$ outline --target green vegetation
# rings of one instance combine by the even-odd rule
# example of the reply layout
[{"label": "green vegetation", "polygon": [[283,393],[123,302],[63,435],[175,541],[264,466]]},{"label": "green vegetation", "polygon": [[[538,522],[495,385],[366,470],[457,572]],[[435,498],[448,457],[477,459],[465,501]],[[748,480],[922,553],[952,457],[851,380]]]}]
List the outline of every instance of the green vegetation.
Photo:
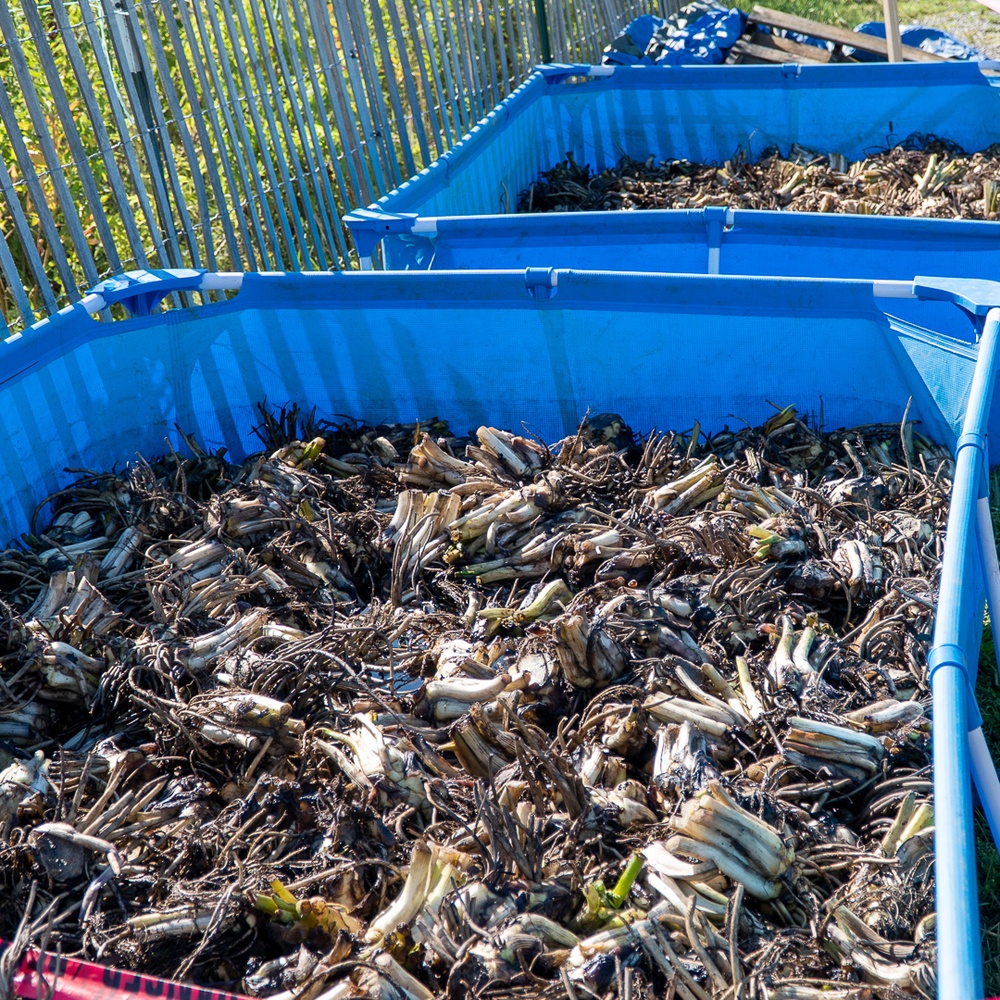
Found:
[{"label": "green vegetation", "polygon": [[[1000,995],[1000,859],[989,828],[982,814],[976,814],[976,840],[985,990],[987,996]],[[997,658],[990,628],[984,628],[976,693],[983,719],[983,729],[988,743],[995,756],[1000,745],[1000,687],[998,683]],[[990,484],[991,496],[996,498],[1000,489],[1000,470],[993,470]],[[993,513],[994,531],[1000,538],[1000,505],[994,498]]]},{"label": "green vegetation", "polygon": [[[865,21],[883,20],[883,9],[880,0],[759,0],[760,5],[850,29]],[[971,0],[899,0],[898,6],[901,23],[916,22],[929,17],[946,16],[963,12],[981,13],[985,20],[1000,24],[1000,17],[993,15],[984,7],[977,9],[978,5]]]}]

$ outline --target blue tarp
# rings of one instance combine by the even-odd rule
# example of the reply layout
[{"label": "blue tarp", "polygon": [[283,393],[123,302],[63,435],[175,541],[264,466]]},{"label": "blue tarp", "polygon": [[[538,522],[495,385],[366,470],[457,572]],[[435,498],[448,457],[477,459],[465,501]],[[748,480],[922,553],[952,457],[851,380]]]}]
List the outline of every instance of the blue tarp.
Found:
[{"label": "blue tarp", "polygon": [[[912,24],[901,27],[901,43],[947,58],[964,60],[981,61],[987,59],[986,54],[943,31],[917,24]],[[883,22],[865,22],[854,30],[885,39],[885,26]],[[879,57],[856,50],[847,52],[859,61],[874,61]]]},{"label": "blue tarp", "polygon": [[644,15],[632,21],[605,51],[603,63],[613,65],[628,65],[715,64],[723,62],[729,50],[740,36],[746,24],[747,15],[737,8],[730,8],[710,0],[697,0],[666,18]]},{"label": "blue tarp", "polygon": [[[747,16],[742,10],[711,0],[696,0],[666,18],[644,15],[632,21],[604,52],[603,63],[607,65],[708,65],[722,63],[746,26]],[[981,51],[940,29],[915,24],[904,26],[900,33],[903,43],[950,59],[981,60],[987,58]],[[828,49],[835,47],[832,43],[792,32],[780,32],[796,41]],[[883,22],[865,22],[856,31],[885,38],[885,27]],[[846,53],[861,61],[877,61],[879,57],[853,49],[845,49]]]}]

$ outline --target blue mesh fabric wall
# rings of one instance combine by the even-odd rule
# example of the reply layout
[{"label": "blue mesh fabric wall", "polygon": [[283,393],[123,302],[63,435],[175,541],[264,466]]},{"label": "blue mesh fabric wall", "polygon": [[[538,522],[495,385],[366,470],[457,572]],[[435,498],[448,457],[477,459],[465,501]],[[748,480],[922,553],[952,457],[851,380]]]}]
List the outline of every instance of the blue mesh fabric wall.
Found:
[{"label": "blue mesh fabric wall", "polygon": [[572,431],[586,410],[619,412],[638,430],[684,428],[699,420],[705,430],[763,421],[777,404],[793,403],[830,427],[873,421],[899,421],[911,394],[914,414],[933,438],[950,440],[965,401],[975,347],[918,331],[894,331],[873,302],[871,283],[578,272],[562,271],[553,289],[544,283],[531,296],[523,272],[396,273],[247,276],[242,293],[229,303],[112,324],[97,324],[77,308],[40,325],[4,348],[8,374],[0,384],[0,531],[5,539],[25,529],[36,502],[69,479],[66,467],[106,469],[180,444],[175,424],[212,448],[224,446],[238,458],[260,446],[252,433],[256,403],[315,405],[320,414],[383,420],[447,419],[456,431],[471,431],[482,423],[521,428],[552,441]]},{"label": "blue mesh fabric wall", "polygon": [[793,142],[821,152],[839,152],[853,160],[897,143],[915,133],[944,135],[972,152],[992,143],[1000,99],[995,83],[973,63],[893,65],[705,67],[618,67],[612,74],[580,82],[551,82],[537,75],[495,109],[483,127],[416,178],[378,202],[387,211],[415,212],[423,216],[493,215],[516,203],[517,192],[571,151],[577,160],[603,170],[625,154],[642,160],[651,155],[721,163],[742,149],[756,159],[769,145],[787,152]]}]

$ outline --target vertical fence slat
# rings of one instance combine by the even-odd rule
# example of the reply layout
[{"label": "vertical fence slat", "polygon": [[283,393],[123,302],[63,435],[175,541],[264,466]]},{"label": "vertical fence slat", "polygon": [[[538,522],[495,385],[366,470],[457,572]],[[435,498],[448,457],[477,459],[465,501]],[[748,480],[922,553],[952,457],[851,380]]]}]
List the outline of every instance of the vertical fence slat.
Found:
[{"label": "vertical fence slat", "polygon": [[[24,275],[18,271],[12,254],[8,263],[15,271],[7,277],[15,302],[23,323],[29,324],[34,321],[34,312],[26,291],[25,278],[30,277],[39,294],[46,309],[53,311],[58,308],[57,300],[48,277],[29,224],[17,194],[7,166],[0,162],[0,192],[4,197],[6,210],[10,213],[19,248],[26,258],[28,274]],[[11,253],[5,237],[4,244]]]},{"label": "vertical fence slat", "polygon": [[421,10],[418,18],[415,4],[404,1],[403,6],[410,26],[415,45],[420,47],[418,58],[425,98],[428,103],[432,124],[435,110],[441,126],[433,131],[437,153],[441,154],[446,146],[454,143],[447,115],[447,110],[437,74],[433,70],[431,59],[432,47],[430,46],[425,19]]},{"label": "vertical fence slat", "polygon": [[589,4],[583,4],[581,11],[581,18],[585,23],[585,32],[579,58],[584,62],[595,63],[600,62],[601,50],[600,37],[601,33],[597,18],[597,10]]},{"label": "vertical fence slat", "polygon": [[[77,281],[63,248],[59,231],[24,141],[6,86],[0,78],[0,119],[11,143],[22,182],[34,207],[42,233],[49,245],[58,275],[69,301],[74,301],[78,296]],[[18,227],[25,250],[35,246],[35,239],[9,174],[5,168],[7,195],[16,222],[23,220],[24,228]],[[51,308],[56,302],[50,280],[40,256],[28,253],[33,265],[37,259],[38,269],[33,267],[34,275],[44,294],[46,306]]]},{"label": "vertical fence slat", "polygon": [[[21,324],[30,325],[35,319],[33,310],[24,287],[6,236],[0,227],[0,271],[13,300]],[[5,339],[9,332],[9,326],[5,317],[0,314],[0,333]],[[0,166],[0,170],[6,175],[6,169]],[[10,179],[7,174],[8,184]]]},{"label": "vertical fence slat", "polygon": [[[205,45],[206,37],[201,22],[192,23],[186,4],[180,4],[178,10],[184,33],[183,38],[171,18],[166,19],[171,40],[180,56],[179,64],[192,108],[199,108],[194,113],[200,125],[199,131],[210,176],[217,185],[218,211],[225,221],[227,242],[233,247],[237,228],[244,249],[242,255],[233,248],[233,261],[244,260],[251,269],[257,267],[261,247],[247,221],[243,206],[250,203],[252,196],[246,171],[233,170],[233,157],[228,155],[226,139],[232,132],[228,132],[218,111],[219,103],[214,99],[219,92],[214,74],[211,78],[204,68],[211,63],[211,50]],[[184,50],[189,48],[191,53],[192,76]],[[221,178],[214,169],[221,162],[222,172]],[[241,197],[240,184],[244,187]]]},{"label": "vertical fence slat", "polygon": [[[108,98],[109,110],[118,138],[118,146],[125,161],[125,172],[134,191],[140,208],[141,217],[148,232],[152,250],[160,266],[166,266],[164,238],[157,219],[156,209],[143,172],[140,168],[136,147],[128,125],[124,103],[120,100],[117,82],[108,53],[104,45],[100,27],[93,15],[90,2],[80,6],[84,26],[102,85]],[[142,240],[132,244],[133,256],[140,267],[149,263],[149,255]],[[122,211],[128,211],[128,201],[127,196]]]},{"label": "vertical fence slat", "polygon": [[519,65],[523,67],[532,67],[542,61],[541,44],[539,39],[537,22],[534,15],[534,0],[517,0],[517,15],[514,19],[515,28],[518,34],[521,54]]},{"label": "vertical fence slat", "polygon": [[[121,72],[120,77],[125,89],[140,146],[148,167],[148,177],[152,187],[153,201],[159,221],[161,266],[178,266],[181,262],[179,243],[167,186],[166,174],[161,161],[162,149],[159,138],[156,133],[151,111],[140,93],[136,78],[141,75],[135,59],[130,39],[126,36],[122,19],[131,16],[127,9],[118,7],[114,0],[102,0],[105,21],[111,37],[112,48]],[[132,136],[126,127],[125,133],[131,141]]]},{"label": "vertical fence slat", "polygon": [[457,80],[459,76],[455,63],[454,44],[446,36],[446,30],[444,22],[447,18],[447,9],[443,20],[438,4],[430,4],[431,17],[437,42],[437,56],[444,74],[445,85],[455,113],[457,138],[469,131],[469,120],[465,101],[460,98]]},{"label": "vertical fence slat", "polygon": [[[165,47],[161,38],[151,39],[159,77],[162,82],[171,112],[178,124],[178,129],[186,150],[189,164],[200,169],[208,181],[208,187],[197,185],[200,219],[196,229],[200,227],[207,266],[212,269],[219,267],[212,222],[216,206],[225,205],[225,194],[216,159],[212,154],[210,137],[189,63],[185,45],[181,39],[175,18],[168,16],[163,19],[182,87],[178,90],[170,76]],[[229,212],[218,212],[228,257],[237,260],[240,254]],[[199,156],[194,138],[184,119],[182,95],[186,97],[192,107],[190,118],[203,155]],[[143,0],[148,22],[153,23],[152,0]]]},{"label": "vertical fence slat", "polygon": [[488,111],[500,98],[498,83],[496,54],[490,34],[489,17],[486,0],[471,0],[469,7],[473,30],[476,41],[476,54],[484,89],[484,111]]},{"label": "vertical fence slat", "polygon": [[385,90],[388,86],[388,79],[384,84],[378,71],[371,31],[365,11],[371,7],[367,0],[347,0],[346,9],[358,57],[358,67],[366,99],[368,116],[371,129],[370,138],[384,163],[387,176],[383,183],[391,187],[397,186],[405,179],[400,167],[400,154],[398,144],[394,143],[389,113],[386,105]]},{"label": "vertical fence slat", "polygon": [[[170,114],[171,124],[179,137],[185,152],[187,164],[193,165],[199,163],[192,137],[186,123],[178,95],[170,75],[166,53],[158,32],[148,30],[147,35],[156,67],[156,75]],[[190,214],[179,178],[178,185],[182,199],[183,225],[193,266],[201,266],[203,253],[205,263],[210,269],[218,266],[210,227],[205,228],[195,223]],[[203,220],[211,218],[207,188],[201,184],[194,184],[195,194],[198,204],[198,219]],[[149,25],[156,25],[155,13],[150,0],[144,0],[144,13]],[[163,134],[168,134],[169,126],[164,122]],[[210,184],[215,182],[210,174]],[[198,237],[199,229],[201,233],[200,242]]]},{"label": "vertical fence slat", "polygon": [[486,112],[485,102],[488,98],[484,81],[480,76],[481,65],[476,55],[482,47],[474,38],[472,20],[467,0],[457,0],[453,6],[453,17],[456,36],[458,41],[457,52],[461,59],[463,73],[466,77],[466,91],[469,95],[471,116],[473,120],[480,120]]},{"label": "vertical fence slat", "polygon": [[[397,113],[401,116],[401,128],[406,129],[408,121],[412,122],[421,156],[421,167],[426,166],[430,160],[430,153],[426,129],[424,124],[409,55],[398,11],[396,0],[386,0],[386,7],[396,44],[400,66],[399,70],[403,79],[410,108],[408,117],[401,107]],[[373,0],[373,9],[376,13],[376,17],[380,23],[379,0]],[[388,67],[391,62],[386,55],[385,62]],[[415,163],[411,171],[416,172]]]},{"label": "vertical fence slat", "polygon": [[345,77],[326,3],[321,0],[309,0],[308,7],[315,39],[319,43],[321,62],[327,94],[332,98],[339,139],[346,154],[346,160],[353,187],[354,204],[373,201],[377,197],[368,167],[363,155],[363,145],[350,109],[350,87]]},{"label": "vertical fence slat", "polygon": [[86,62],[72,26],[64,0],[53,0],[51,8],[66,51],[67,57],[87,115],[87,121],[80,124],[89,128],[95,155],[100,155],[106,174],[106,180],[117,216],[125,232],[127,246],[114,245],[108,256],[109,268],[120,270],[123,265],[121,253],[131,251],[133,260],[142,268],[147,265],[144,245],[130,204],[125,182],[119,167],[100,105],[94,80],[89,76]]},{"label": "vertical fence slat", "polygon": [[[305,251],[306,240],[300,215],[294,208],[292,172],[296,169],[283,145],[284,131],[279,125],[272,100],[277,101],[277,89],[270,58],[261,59],[258,54],[242,0],[233,4],[225,3],[223,7],[227,26],[235,33],[237,29],[233,21],[234,13],[239,34],[243,39],[248,55],[247,60],[238,60],[240,78],[249,97],[247,102],[263,156],[258,157],[266,163],[271,197],[287,256],[281,266],[301,269],[308,257]],[[262,121],[258,108],[264,113]],[[266,155],[268,148],[272,151],[270,156]]]},{"label": "vertical fence slat", "polygon": [[373,137],[375,129],[370,117],[366,94],[360,76],[357,46],[343,0],[332,0],[332,7],[342,54],[338,60],[341,73],[345,75],[346,82],[345,91],[350,97],[353,108],[350,119],[356,138],[356,149],[368,171],[370,196],[373,200],[388,187],[377,144]]},{"label": "vertical fence slat", "polygon": [[498,85],[495,97],[495,101],[500,101],[509,94],[510,80],[510,71],[508,67],[507,48],[504,39],[502,12],[499,6],[499,0],[484,0],[489,6],[486,21],[489,27],[491,54],[495,53],[495,57],[497,61]]},{"label": "vertical fence slat", "polygon": [[[35,89],[25,54],[16,42],[18,36],[8,7],[0,3],[0,30],[8,43],[12,64],[35,134],[48,168],[48,175],[53,186],[58,204],[72,206],[72,200],[39,97]],[[32,162],[5,86],[3,98],[5,109],[3,120],[15,149],[19,164],[47,239],[53,244],[52,250],[60,276],[67,294],[76,299],[79,293],[78,281],[60,238],[53,213]],[[71,211],[65,221],[74,254],[82,262],[87,281],[97,274],[84,233],[76,213]]]},{"label": "vertical fence slat", "polygon": [[[415,173],[416,169],[406,118],[399,91],[395,84],[395,67],[390,50],[387,31],[379,0],[370,0],[374,28],[382,65],[386,80],[385,88],[388,92],[396,124],[397,143],[403,157],[404,165],[408,175]],[[408,79],[408,63],[404,46],[399,46],[400,71],[408,91],[412,86],[412,80]],[[394,0],[388,0],[388,6],[391,10],[394,6]],[[410,97],[411,105],[416,106],[415,98]],[[426,162],[426,149],[422,155]]]},{"label": "vertical fence slat", "polygon": [[[308,27],[309,22],[298,3],[292,6],[293,18],[288,18],[288,5],[278,0],[282,20],[289,38],[293,37],[290,23],[294,20],[294,43],[290,41],[289,49],[301,96],[310,126],[310,135],[322,187],[331,206],[331,222],[335,235],[337,251],[346,264],[349,257],[349,249],[329,175],[331,170],[343,205],[351,189],[343,174],[340,161],[344,154],[334,139],[332,120],[334,116],[327,102],[320,75],[317,70],[316,50],[312,43],[312,34]],[[321,144],[317,126],[324,136]],[[302,66],[307,70],[306,77],[302,76]],[[324,162],[329,165],[329,170],[323,169]],[[307,92],[306,78],[310,84]]]},{"label": "vertical fence slat", "polygon": [[[224,38],[214,5],[193,4],[195,19],[207,65],[209,67],[216,99],[231,142],[230,148],[243,182],[247,200],[242,207],[249,217],[250,227],[254,233],[256,254],[264,269],[274,269],[281,266],[276,254],[274,226],[261,182],[259,165],[248,161],[248,156],[256,152],[243,118],[238,91],[232,76],[228,60],[215,59],[214,51],[225,51]],[[207,11],[209,15],[207,21],[203,15]]]},{"label": "vertical fence slat", "polygon": [[[286,104],[287,98],[293,91],[287,72],[283,70],[281,82],[278,77],[278,70],[287,69],[281,44],[274,46],[278,58],[269,57],[263,46],[264,40],[272,36],[269,25],[266,30],[259,4],[250,4],[250,10],[255,36],[264,55],[257,63],[263,66],[269,90],[269,99],[264,102],[270,120],[275,120],[280,128],[280,141],[285,151],[279,158],[279,165],[283,165],[283,173],[286,189],[280,201],[285,201],[296,232],[297,242],[296,258],[299,268],[309,268],[318,255],[325,257],[319,231],[316,224],[316,213],[304,199],[309,191],[310,172],[304,167]],[[304,131],[300,116],[295,116],[298,136],[302,136]],[[241,22],[246,18],[241,4],[237,4]],[[279,146],[279,136],[274,134],[275,147]]]},{"label": "vertical fence slat", "polygon": [[[280,74],[280,83],[272,68],[271,77],[276,103],[285,93],[294,121],[294,129],[284,113],[283,129],[303,190],[295,206],[309,228],[311,247],[303,247],[303,259],[314,263],[321,269],[328,269],[331,256],[335,255],[335,240],[331,217],[332,198],[328,196],[328,185],[324,186],[320,165],[313,148],[318,145],[311,108],[308,102],[301,99],[304,80],[299,74],[299,69],[291,70],[286,52],[297,58],[297,47],[288,23],[283,21],[283,31],[279,32],[272,5],[266,2],[263,7],[273,51],[277,54],[277,67]],[[264,28],[257,8],[252,8],[260,37],[264,37]],[[289,192],[289,197],[295,198],[295,192]]]},{"label": "vertical fence slat", "polygon": [[[34,0],[24,3],[23,10],[45,77],[83,189],[84,198],[89,208],[102,246],[112,267],[118,269],[121,263],[114,245],[114,239],[102,204],[95,177],[90,166],[88,155],[71,109],[65,87]],[[95,283],[98,277],[96,265],[88,245],[88,254],[84,261],[90,261],[92,269],[90,274],[84,266],[84,274],[89,284]],[[61,205],[62,211],[77,216],[80,208],[71,203]]]},{"label": "vertical fence slat", "polygon": [[[561,7],[558,2],[553,4],[553,0],[543,0],[544,8],[546,15],[546,27],[548,32],[549,48],[551,55],[551,61],[557,62],[563,61],[564,57],[560,27],[560,21]],[[541,45],[541,39],[539,38],[540,49],[539,54],[539,60],[544,59],[544,49]],[[537,31],[541,30],[540,24]]]},{"label": "vertical fence slat", "polygon": [[[229,60],[222,60],[224,74],[234,107],[246,110],[253,130],[252,139],[241,114],[240,128],[246,137],[246,150],[255,154],[252,170],[255,166],[254,176],[258,178],[258,201],[272,244],[272,249],[277,267],[283,269],[290,265],[295,243],[287,213],[279,200],[268,196],[280,189],[276,169],[281,170],[280,145],[275,142],[272,128],[265,128],[258,105],[263,107],[265,119],[271,124],[269,109],[260,85],[256,96],[247,69],[247,59],[235,57],[236,76],[233,75]],[[239,37],[231,4],[226,0],[218,4],[207,4],[211,19],[216,27],[219,50],[224,51],[225,38]],[[259,73],[259,61],[252,59],[255,78]],[[272,141],[273,155],[269,155],[268,138]],[[263,166],[267,187],[259,175]],[[218,10],[222,10],[222,19],[218,18]],[[237,0],[237,8],[241,8],[241,0]]]},{"label": "vertical fence slat", "polygon": [[[159,151],[166,174],[164,182],[168,187],[168,205],[172,200],[174,208],[170,215],[169,226],[175,242],[174,258],[179,264],[192,263],[199,267],[202,263],[187,199],[179,174],[176,156],[159,91],[153,84],[154,76],[146,47],[142,39],[138,10],[133,0],[117,0],[125,9],[124,28],[136,62],[136,72],[133,76],[134,84],[142,86],[141,95],[150,118],[149,129],[153,132],[154,147]],[[187,247],[181,245],[181,232]],[[183,300],[190,303],[190,296],[184,296]]]}]

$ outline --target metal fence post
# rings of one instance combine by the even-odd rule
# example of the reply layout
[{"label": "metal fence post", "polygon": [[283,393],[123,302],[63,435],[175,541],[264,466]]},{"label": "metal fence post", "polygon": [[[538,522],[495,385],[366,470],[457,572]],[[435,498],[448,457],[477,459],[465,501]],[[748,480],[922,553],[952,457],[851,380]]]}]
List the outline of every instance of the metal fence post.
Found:
[{"label": "metal fence post", "polygon": [[545,0],[535,0],[535,11],[540,43],[543,62],[548,63],[552,61],[552,56],[549,35],[548,21]]}]

